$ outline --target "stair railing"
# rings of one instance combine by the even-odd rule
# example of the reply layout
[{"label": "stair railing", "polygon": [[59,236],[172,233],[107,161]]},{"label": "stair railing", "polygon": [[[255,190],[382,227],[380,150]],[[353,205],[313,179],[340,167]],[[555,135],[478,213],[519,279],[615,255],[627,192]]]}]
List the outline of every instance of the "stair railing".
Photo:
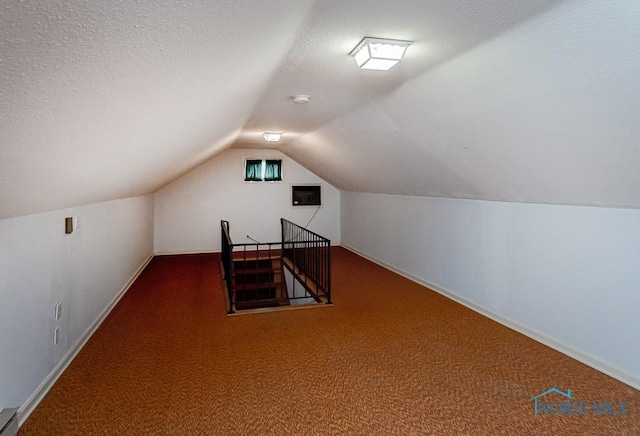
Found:
[{"label": "stair railing", "polygon": [[225,220],[221,220],[221,250],[224,279],[226,284],[228,299],[228,314],[234,313],[233,306],[233,263],[232,259],[233,245],[230,235],[230,227],[229,222]]},{"label": "stair railing", "polygon": [[301,226],[282,218],[281,221],[283,265],[288,267],[291,271],[307,290],[318,301],[323,301],[327,304],[332,304],[331,297],[331,245],[330,240]]},{"label": "stair railing", "polygon": [[[221,219],[221,260],[228,301],[228,315],[240,309],[286,305],[292,300],[304,301],[311,298],[318,302],[331,303],[330,262],[330,240],[321,236],[287,220],[281,218],[282,242],[234,244],[230,236],[230,223]],[[284,266],[290,271],[293,277],[293,289],[287,290],[287,284],[284,275]],[[269,290],[267,294],[260,290],[258,284],[265,281]],[[304,289],[301,295],[296,290],[296,283],[301,284]],[[265,272],[262,262],[266,262],[270,271]],[[276,269],[280,280],[274,280]],[[253,271],[247,274],[247,270]]]}]

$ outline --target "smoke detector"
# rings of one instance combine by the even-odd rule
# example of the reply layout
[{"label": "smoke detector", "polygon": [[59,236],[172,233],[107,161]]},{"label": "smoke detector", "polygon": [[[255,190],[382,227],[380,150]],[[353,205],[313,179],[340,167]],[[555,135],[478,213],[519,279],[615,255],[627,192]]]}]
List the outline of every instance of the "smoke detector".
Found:
[{"label": "smoke detector", "polygon": [[294,103],[303,104],[305,104],[309,102],[310,100],[310,96],[306,95],[297,95],[293,97],[293,99]]}]

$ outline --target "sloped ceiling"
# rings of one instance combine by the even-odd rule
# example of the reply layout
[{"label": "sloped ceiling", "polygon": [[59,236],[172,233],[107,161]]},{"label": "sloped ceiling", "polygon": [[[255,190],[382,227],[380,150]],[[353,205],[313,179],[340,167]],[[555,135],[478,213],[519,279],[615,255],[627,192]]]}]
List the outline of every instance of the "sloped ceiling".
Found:
[{"label": "sloped ceiling", "polygon": [[520,202],[628,207],[640,208],[640,57],[637,50],[640,37],[640,3],[631,0],[618,2],[596,1],[575,1],[559,3],[553,8],[403,82],[398,88],[371,100],[328,122],[282,149],[311,170],[321,174],[344,190]]},{"label": "sloped ceiling", "polygon": [[[0,218],[150,193],[228,147],[266,147],[260,136],[263,131],[286,132],[278,148],[342,190],[511,201],[640,207],[640,129],[636,120],[640,107],[640,61],[636,48],[640,35],[640,5],[633,1],[488,0],[476,3],[465,0],[349,0],[251,0],[137,1],[129,0],[26,0],[0,4]],[[359,71],[348,54],[364,35],[415,41],[400,64],[389,72]],[[309,105],[293,104],[292,95],[310,94]]]},{"label": "sloped ceiling", "polygon": [[302,20],[306,18],[314,2],[306,0],[272,0],[268,1],[212,0],[187,1],[175,0],[25,0],[0,3],[0,218],[8,217],[150,193],[231,144],[242,128],[287,51]]}]

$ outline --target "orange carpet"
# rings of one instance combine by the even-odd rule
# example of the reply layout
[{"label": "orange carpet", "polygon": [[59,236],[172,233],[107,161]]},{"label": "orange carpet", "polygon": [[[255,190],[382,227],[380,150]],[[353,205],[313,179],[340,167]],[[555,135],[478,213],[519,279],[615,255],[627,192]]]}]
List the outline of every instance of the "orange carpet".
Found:
[{"label": "orange carpet", "polygon": [[[20,430],[20,435],[169,435],[444,434],[480,435],[585,434],[640,434],[640,392],[492,321],[341,248],[333,250],[333,307],[228,317],[222,299],[219,255],[156,256]],[[583,414],[534,414],[533,397],[553,387],[573,395],[567,409]],[[566,399],[555,392],[543,398],[549,407]],[[592,409],[595,403],[612,414],[596,414]]]}]

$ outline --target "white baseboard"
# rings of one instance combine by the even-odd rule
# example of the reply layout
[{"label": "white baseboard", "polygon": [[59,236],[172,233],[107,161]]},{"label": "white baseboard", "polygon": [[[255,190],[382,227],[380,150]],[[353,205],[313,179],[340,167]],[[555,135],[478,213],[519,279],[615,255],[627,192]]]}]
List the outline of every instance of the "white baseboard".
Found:
[{"label": "white baseboard", "polygon": [[187,251],[167,251],[155,252],[154,255],[157,256],[180,255],[206,254],[212,254],[219,253],[222,251],[219,249],[215,250],[209,250]]},{"label": "white baseboard", "polygon": [[102,323],[141,273],[153,258],[154,254],[151,254],[138,269],[131,278],[84,333],[73,345],[38,387],[19,409],[17,413],[19,426],[23,424],[53,386],[58,379],[67,368]]},{"label": "white baseboard", "polygon": [[640,378],[616,366],[597,357],[574,348],[534,329],[530,328],[515,321],[479,306],[461,297],[450,291],[411,274],[385,262],[368,255],[351,246],[342,243],[342,247],[378,265],[440,294],[484,316],[549,347],[578,361],[618,380],[640,391]]}]

